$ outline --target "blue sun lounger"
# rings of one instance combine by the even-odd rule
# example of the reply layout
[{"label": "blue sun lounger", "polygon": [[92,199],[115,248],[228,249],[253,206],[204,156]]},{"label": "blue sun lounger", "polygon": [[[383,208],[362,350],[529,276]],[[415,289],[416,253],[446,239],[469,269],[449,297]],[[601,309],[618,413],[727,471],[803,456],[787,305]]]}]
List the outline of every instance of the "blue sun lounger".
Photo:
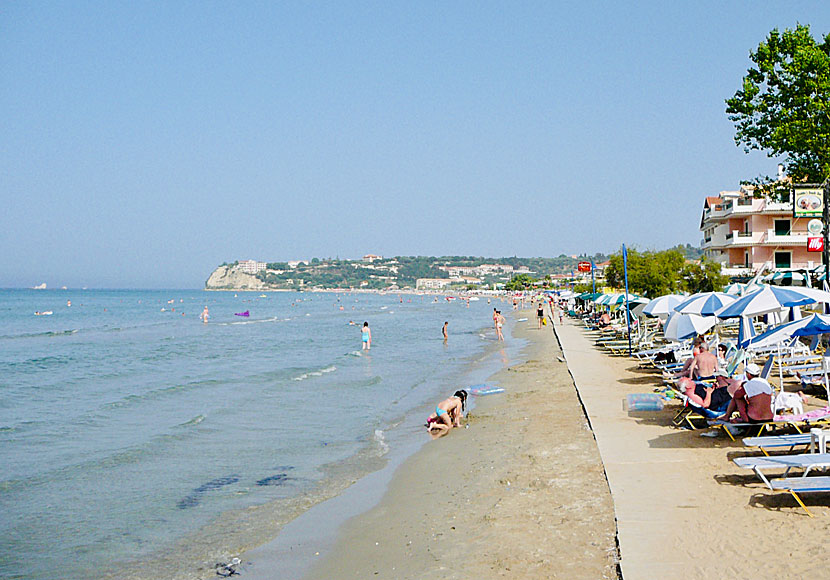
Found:
[{"label": "blue sun lounger", "polygon": [[733,462],[739,467],[753,470],[770,489],[774,489],[769,479],[764,475],[764,470],[773,469],[784,469],[783,477],[787,477],[792,468],[804,470],[801,477],[806,477],[812,469],[830,467],[830,454],[826,453],[805,453],[807,454],[788,455],[768,457],[760,456],[735,458]]},{"label": "blue sun lounger", "polygon": [[819,493],[826,492],[830,493],[830,476],[820,476],[816,477],[800,477],[770,480],[771,488],[775,491],[788,491],[811,518],[813,515],[807,508],[799,497],[798,493]]}]

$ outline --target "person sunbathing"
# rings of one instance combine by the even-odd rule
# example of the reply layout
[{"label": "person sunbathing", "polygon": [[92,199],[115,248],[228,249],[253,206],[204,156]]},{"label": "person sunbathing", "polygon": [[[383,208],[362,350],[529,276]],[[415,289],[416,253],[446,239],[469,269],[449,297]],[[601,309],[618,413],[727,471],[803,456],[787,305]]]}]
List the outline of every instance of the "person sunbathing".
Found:
[{"label": "person sunbathing", "polygon": [[747,380],[733,393],[733,397],[724,415],[719,418],[729,421],[733,412],[737,410],[741,417],[731,422],[754,423],[761,423],[773,420],[772,403],[772,390],[768,381],[760,376],[760,369],[756,363],[750,363],[745,366],[745,373]]},{"label": "person sunbathing", "polygon": [[[694,406],[699,407],[698,412],[706,418],[715,418],[721,416],[727,409],[732,399],[726,384],[720,384],[706,385],[701,383],[697,383],[688,377],[682,377],[678,384],[680,389]],[[727,381],[732,380],[725,377],[721,377]]]}]

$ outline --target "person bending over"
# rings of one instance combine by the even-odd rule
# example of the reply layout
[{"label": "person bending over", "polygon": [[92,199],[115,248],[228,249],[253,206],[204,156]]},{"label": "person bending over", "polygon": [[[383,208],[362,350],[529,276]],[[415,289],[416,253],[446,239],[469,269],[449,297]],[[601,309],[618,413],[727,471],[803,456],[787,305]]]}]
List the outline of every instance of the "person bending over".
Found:
[{"label": "person bending over", "polygon": [[434,412],[428,417],[426,425],[429,432],[444,432],[448,431],[454,427],[460,427],[460,421],[465,409],[467,394],[466,390],[458,390],[450,397],[442,401],[437,404]]}]

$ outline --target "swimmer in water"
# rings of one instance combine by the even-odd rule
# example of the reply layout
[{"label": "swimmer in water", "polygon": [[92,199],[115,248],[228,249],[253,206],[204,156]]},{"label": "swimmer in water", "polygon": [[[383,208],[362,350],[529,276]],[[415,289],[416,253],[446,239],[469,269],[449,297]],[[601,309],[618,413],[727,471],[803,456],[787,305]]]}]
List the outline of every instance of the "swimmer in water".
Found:
[{"label": "swimmer in water", "polygon": [[448,321],[445,321],[444,326],[443,324],[442,331],[443,339],[445,343],[448,341]]},{"label": "swimmer in water", "polygon": [[207,306],[206,305],[203,311],[200,316],[204,324],[208,323],[208,320],[210,316],[209,311]]}]

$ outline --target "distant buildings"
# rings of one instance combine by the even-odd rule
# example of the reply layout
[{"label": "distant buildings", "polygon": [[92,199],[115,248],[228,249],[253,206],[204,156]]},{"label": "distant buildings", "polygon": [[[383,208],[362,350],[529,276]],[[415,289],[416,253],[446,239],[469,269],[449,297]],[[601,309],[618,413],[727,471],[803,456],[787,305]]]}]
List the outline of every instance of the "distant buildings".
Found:
[{"label": "distant buildings", "polygon": [[416,289],[420,290],[431,289],[444,289],[449,287],[453,282],[453,280],[446,278],[420,278],[416,280]]},{"label": "distant buildings", "polygon": [[253,260],[244,260],[239,262],[239,265],[242,271],[251,274],[255,274],[266,269],[266,263]]},{"label": "distant buildings", "polygon": [[382,260],[383,258],[382,256],[378,255],[370,254],[368,254],[363,256],[362,261],[371,263],[375,261],[376,260]]}]

